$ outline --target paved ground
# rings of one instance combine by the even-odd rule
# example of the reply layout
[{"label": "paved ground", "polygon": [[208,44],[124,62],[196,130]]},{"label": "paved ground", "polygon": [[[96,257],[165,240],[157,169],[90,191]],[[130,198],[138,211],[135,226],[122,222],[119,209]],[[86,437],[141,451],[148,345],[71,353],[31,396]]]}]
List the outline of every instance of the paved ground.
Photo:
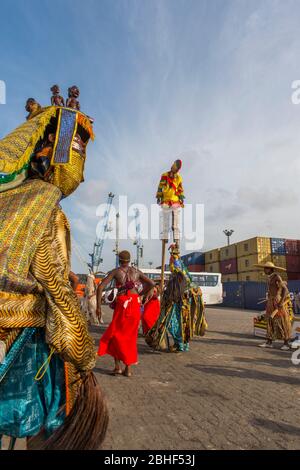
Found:
[{"label": "paved ground", "polygon": [[[244,311],[221,309],[208,309],[207,314],[209,330],[205,337],[191,342],[191,352],[176,354],[151,352],[144,342],[143,337],[139,337],[139,364],[134,370],[134,377],[130,378],[109,376],[113,361],[108,357],[97,359],[96,376],[107,394],[110,411],[110,423],[104,449],[193,449],[298,449],[300,439],[300,367],[292,366],[290,353],[277,350],[263,350],[257,347],[260,341],[252,336],[252,318],[255,314]],[[98,344],[101,330],[93,328],[93,334]],[[25,448],[21,440],[17,448]],[[106,321],[110,314],[106,309]]]},{"label": "paved ground", "polygon": [[[252,336],[252,319],[255,314],[244,311],[221,309],[208,309],[207,315],[210,330],[204,338],[193,340],[190,353],[171,354],[151,352],[145,344],[143,338],[139,338],[139,364],[134,370],[135,376],[129,379],[124,377],[112,377],[107,374],[112,365],[110,357],[98,359],[96,371],[97,376],[107,395],[111,414],[109,432],[104,445],[106,449],[299,449],[300,431],[300,367],[292,366],[290,353],[277,350],[263,350],[257,347],[260,341]],[[99,333],[93,334],[98,341]]]}]

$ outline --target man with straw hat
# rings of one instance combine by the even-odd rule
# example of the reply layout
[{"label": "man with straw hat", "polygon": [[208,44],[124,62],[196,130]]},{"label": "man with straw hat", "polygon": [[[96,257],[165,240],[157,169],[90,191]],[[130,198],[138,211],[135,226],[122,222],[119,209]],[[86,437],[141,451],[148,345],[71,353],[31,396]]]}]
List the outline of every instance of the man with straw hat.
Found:
[{"label": "man with straw hat", "polygon": [[288,306],[290,299],[289,292],[286,284],[276,271],[286,272],[286,269],[277,266],[272,262],[267,262],[263,264],[253,265],[256,267],[263,270],[268,277],[267,290],[266,319],[267,317],[267,337],[266,342],[260,345],[260,347],[267,348],[272,348],[273,346],[272,341],[278,339],[283,339],[284,343],[280,350],[286,351],[290,350],[291,325]]}]

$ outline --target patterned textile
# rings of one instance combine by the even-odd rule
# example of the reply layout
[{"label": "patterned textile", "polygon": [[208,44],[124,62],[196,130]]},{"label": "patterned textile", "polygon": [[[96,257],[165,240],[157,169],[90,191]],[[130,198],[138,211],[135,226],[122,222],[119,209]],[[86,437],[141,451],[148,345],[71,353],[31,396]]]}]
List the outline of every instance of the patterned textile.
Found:
[{"label": "patterned textile", "polygon": [[[179,302],[169,299],[165,291],[162,299],[160,315],[156,323],[148,333],[145,339],[147,344],[154,349],[161,349],[163,344],[169,344],[168,333],[171,334],[174,343],[172,349],[179,351],[189,351],[189,341],[195,336],[204,336],[207,326],[203,298],[201,289],[193,284],[189,272],[180,258],[172,254],[170,261],[170,265],[173,276],[184,276],[186,283],[186,289]],[[172,282],[172,277],[169,282]]]},{"label": "patterned textile", "polygon": [[[0,368],[0,434],[4,434],[19,438],[36,435],[43,426],[47,432],[51,433],[64,422],[65,411],[58,413],[65,401],[64,374],[64,364],[58,356],[54,356],[41,381],[34,380],[38,371],[49,356],[49,348],[46,343],[43,332],[32,328],[26,328],[15,342],[4,363]],[[1,373],[5,369],[5,374]]]},{"label": "patterned textile", "polygon": [[46,126],[48,125],[52,117],[56,117],[57,107],[49,107],[32,119],[27,121],[17,128],[11,133],[0,141],[0,172],[3,173],[16,174],[28,164],[32,153],[38,141],[44,134]]},{"label": "patterned textile", "polygon": [[[174,341],[174,345],[177,350],[182,351],[189,351],[189,330],[186,328],[189,323],[189,318],[188,311],[186,308],[183,313],[182,304],[174,304],[171,312],[169,324],[168,326],[168,330],[172,336]],[[186,315],[183,322],[182,313]]]},{"label": "patterned textile", "polygon": [[76,131],[77,127],[76,113],[72,112],[67,109],[59,109],[59,115],[58,124],[56,134],[56,140],[53,151],[52,164],[64,164],[69,163],[70,160],[72,143],[75,136]]},{"label": "patterned textile", "polygon": [[156,196],[157,199],[160,199],[161,204],[166,204],[170,206],[174,204],[179,204],[183,207],[185,198],[182,183],[182,179],[181,174],[177,173],[172,177],[170,176],[170,172],[166,172],[161,175],[161,177]]},{"label": "patterned textile", "polygon": [[28,180],[20,187],[6,192],[0,193],[0,292],[22,293],[23,294],[31,293],[37,286],[28,275],[30,267],[34,254],[43,234],[43,230],[41,228],[46,226],[52,213],[53,209],[60,199],[61,195],[60,190],[52,185],[40,180]]},{"label": "patterned textile", "polygon": [[56,206],[48,224],[44,231],[43,236],[35,252],[30,271],[33,277],[38,280],[47,301],[46,336],[47,343],[55,349],[65,361],[70,362],[79,370],[91,370],[95,364],[94,343],[88,332],[86,319],[80,308],[79,300],[69,281],[70,261],[70,241],[69,224],[63,212]]}]

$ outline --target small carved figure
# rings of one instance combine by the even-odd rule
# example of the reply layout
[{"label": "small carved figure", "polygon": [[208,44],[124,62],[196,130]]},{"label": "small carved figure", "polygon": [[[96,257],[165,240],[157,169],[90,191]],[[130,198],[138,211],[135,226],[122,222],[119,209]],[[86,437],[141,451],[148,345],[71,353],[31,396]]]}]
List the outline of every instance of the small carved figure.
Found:
[{"label": "small carved figure", "polygon": [[61,96],[60,95],[60,89],[58,85],[53,85],[50,90],[51,90],[52,94],[51,100],[51,104],[54,106],[65,106],[64,98]]},{"label": "small carved figure", "polygon": [[80,92],[79,88],[77,86],[73,86],[69,88],[68,89],[68,98],[66,102],[66,105],[67,107],[75,109],[80,110],[80,104],[78,100],[78,99]]},{"label": "small carved figure", "polygon": [[26,118],[28,120],[34,117],[40,112],[42,108],[40,104],[33,98],[29,98],[26,102],[25,108],[28,113],[29,113]]}]

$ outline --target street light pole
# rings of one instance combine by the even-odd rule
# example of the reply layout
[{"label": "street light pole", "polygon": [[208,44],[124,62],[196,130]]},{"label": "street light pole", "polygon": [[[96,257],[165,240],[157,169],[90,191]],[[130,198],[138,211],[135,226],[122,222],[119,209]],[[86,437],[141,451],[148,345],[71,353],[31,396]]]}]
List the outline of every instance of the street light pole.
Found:
[{"label": "street light pole", "polygon": [[227,243],[229,247],[230,244],[230,238],[234,232],[235,231],[231,229],[229,230],[227,229],[223,231],[223,232],[227,238]]}]

